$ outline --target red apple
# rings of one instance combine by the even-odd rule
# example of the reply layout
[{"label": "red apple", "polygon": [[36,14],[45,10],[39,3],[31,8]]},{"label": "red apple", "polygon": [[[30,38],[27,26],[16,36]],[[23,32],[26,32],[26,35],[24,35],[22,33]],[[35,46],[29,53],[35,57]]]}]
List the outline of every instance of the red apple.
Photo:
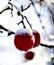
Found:
[{"label": "red apple", "polygon": [[18,32],[15,36],[14,41],[14,43],[17,49],[24,51],[27,51],[33,47],[33,43],[32,36],[28,31],[29,30],[21,29],[23,30],[18,30]]},{"label": "red apple", "polygon": [[30,51],[28,51],[27,53],[26,51],[25,58],[27,60],[32,60],[34,57],[34,52]]},{"label": "red apple", "polygon": [[32,48],[34,48],[40,45],[40,35],[37,31],[33,31],[34,39],[35,37],[34,47]]}]

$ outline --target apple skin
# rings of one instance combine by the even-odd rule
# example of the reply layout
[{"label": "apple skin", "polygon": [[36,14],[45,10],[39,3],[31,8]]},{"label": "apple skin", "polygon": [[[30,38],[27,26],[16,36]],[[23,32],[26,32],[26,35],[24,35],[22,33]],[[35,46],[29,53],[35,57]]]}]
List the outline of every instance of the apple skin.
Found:
[{"label": "apple skin", "polygon": [[17,34],[14,39],[14,44],[16,48],[22,51],[27,51],[32,48],[33,48],[33,44],[32,35],[31,35],[28,33],[23,33],[21,34]]},{"label": "apple skin", "polygon": [[25,53],[25,59],[28,60],[32,60],[34,57],[35,53],[31,51],[29,51]]},{"label": "apple skin", "polygon": [[32,48],[34,48],[40,45],[40,39],[41,41],[40,35],[37,31],[33,31],[34,39],[35,37],[34,47]]},{"label": "apple skin", "polygon": [[17,29],[14,39],[14,44],[16,48],[22,51],[27,51],[40,45],[40,35],[36,30],[32,32],[32,35],[29,30],[25,29],[19,29],[18,31]]}]

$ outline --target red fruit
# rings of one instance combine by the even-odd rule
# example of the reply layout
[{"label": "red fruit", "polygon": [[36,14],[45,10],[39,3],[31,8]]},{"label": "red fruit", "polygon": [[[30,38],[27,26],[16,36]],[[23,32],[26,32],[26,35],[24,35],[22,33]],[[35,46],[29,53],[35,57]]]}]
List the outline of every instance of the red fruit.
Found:
[{"label": "red fruit", "polygon": [[21,30],[20,34],[17,34],[14,39],[14,43],[17,49],[24,51],[27,51],[33,47],[33,44],[32,35],[30,35],[30,34],[25,32],[24,34]]},{"label": "red fruit", "polygon": [[34,52],[30,51],[25,54],[25,59],[30,60],[32,60],[34,57]]},{"label": "red fruit", "polygon": [[35,40],[34,44],[34,48],[40,45],[40,34],[36,31],[33,32],[33,33]]}]

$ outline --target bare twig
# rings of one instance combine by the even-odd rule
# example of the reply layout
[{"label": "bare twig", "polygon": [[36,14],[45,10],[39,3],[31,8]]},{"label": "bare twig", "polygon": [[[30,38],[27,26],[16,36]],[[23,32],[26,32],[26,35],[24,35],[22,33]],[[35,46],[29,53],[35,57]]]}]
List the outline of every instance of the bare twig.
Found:
[{"label": "bare twig", "polygon": [[[12,35],[10,34],[14,34],[16,33],[7,29],[1,25],[0,24],[0,29],[5,30],[7,33],[8,31],[8,36]],[[1,33],[3,32],[1,31],[0,31]]]},{"label": "bare twig", "polygon": [[25,11],[26,10],[30,7],[31,3],[24,9],[22,4],[21,6],[21,12]]},{"label": "bare twig", "polygon": [[54,48],[54,46],[53,45],[49,45],[40,43],[41,46],[46,47],[52,49],[50,48]]},{"label": "bare twig", "polygon": [[1,15],[4,11],[12,9],[10,7],[6,7],[8,8],[3,9],[0,13]]},{"label": "bare twig", "polygon": [[28,20],[26,16],[22,15],[18,10],[18,13],[16,14],[21,15],[22,19],[22,21],[19,22],[18,25],[21,23],[22,23],[24,28],[26,28],[25,24],[24,23],[23,18],[24,20],[24,17],[32,30],[32,27]]}]

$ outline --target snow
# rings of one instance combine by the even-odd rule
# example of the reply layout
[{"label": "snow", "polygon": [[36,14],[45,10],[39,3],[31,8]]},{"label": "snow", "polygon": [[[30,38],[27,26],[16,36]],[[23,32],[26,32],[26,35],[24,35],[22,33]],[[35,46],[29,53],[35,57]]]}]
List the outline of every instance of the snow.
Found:
[{"label": "snow", "polygon": [[[54,52],[53,48],[51,49],[44,47],[43,47],[39,45],[38,47],[34,48],[33,48],[29,51],[33,51],[35,54],[35,55],[34,59],[30,61],[26,61],[24,57],[25,52],[23,52],[17,49],[16,48],[14,45],[14,36],[16,35],[12,35],[7,37],[7,33],[5,30],[3,34],[1,32],[0,35],[0,65],[31,65],[29,64],[34,65],[41,65],[39,64],[44,65],[49,65],[48,62],[51,63],[51,58],[54,57],[54,53],[53,50]],[[14,9],[13,15],[14,14],[13,18],[11,17],[10,10],[8,11],[3,12],[0,16],[0,24],[4,26],[6,28],[10,30],[15,32],[18,31],[20,32],[17,32],[17,34],[21,32],[22,32],[22,30],[19,29],[23,29],[23,25],[21,23],[18,27],[17,23],[21,21],[21,16],[17,16],[17,13],[15,12],[17,12],[15,8]],[[45,38],[46,34],[42,28],[41,26],[43,25],[41,24],[39,19],[37,15],[34,10],[33,6],[31,5],[32,6],[25,11],[21,13],[27,17],[29,21],[32,25],[33,30],[37,30],[40,34],[41,35],[44,37],[45,40],[46,36]],[[50,20],[48,13],[49,12],[45,9],[44,11],[43,9],[45,8],[43,8],[41,14],[42,12],[42,15],[41,20],[46,27],[47,32],[51,30],[48,30],[51,28],[49,27],[48,29],[48,25],[51,26],[51,23],[48,23],[47,20]],[[29,26],[25,19],[24,18],[24,22],[26,26],[26,29],[28,29],[24,31],[25,32],[31,33],[29,32],[32,31]],[[41,43],[49,45],[54,45],[54,42],[51,42],[44,40],[41,38]],[[40,10],[41,9],[38,9],[39,8],[38,4],[34,6],[36,6],[37,7],[37,11],[39,14]],[[2,3],[3,6],[6,5],[2,2],[3,4]],[[5,4],[6,3],[5,1],[7,0],[4,0]],[[30,31],[27,31],[27,30],[31,30]],[[0,1],[1,3],[2,0]],[[44,23],[43,21],[44,18]],[[46,25],[47,23],[47,27]]]},{"label": "snow", "polygon": [[33,34],[27,29],[20,29],[16,31],[15,35],[20,34],[21,35],[25,33],[27,33],[31,35]]}]

